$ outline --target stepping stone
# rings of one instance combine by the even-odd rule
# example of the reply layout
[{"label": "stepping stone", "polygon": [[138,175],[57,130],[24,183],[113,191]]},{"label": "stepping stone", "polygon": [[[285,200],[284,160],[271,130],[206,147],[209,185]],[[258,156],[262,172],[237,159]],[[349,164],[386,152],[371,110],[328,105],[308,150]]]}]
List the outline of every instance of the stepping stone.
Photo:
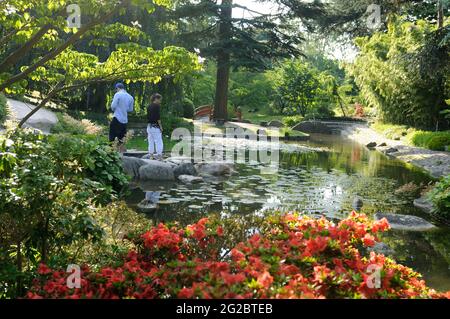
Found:
[{"label": "stepping stone", "polygon": [[416,216],[408,215],[397,214],[381,213],[375,213],[375,219],[378,220],[385,218],[387,219],[392,229],[396,230],[415,231],[428,231],[436,228],[436,226],[421,218]]},{"label": "stepping stone", "polygon": [[431,213],[433,210],[433,204],[425,197],[420,197],[422,198],[415,199],[413,204],[416,207],[427,213]]}]

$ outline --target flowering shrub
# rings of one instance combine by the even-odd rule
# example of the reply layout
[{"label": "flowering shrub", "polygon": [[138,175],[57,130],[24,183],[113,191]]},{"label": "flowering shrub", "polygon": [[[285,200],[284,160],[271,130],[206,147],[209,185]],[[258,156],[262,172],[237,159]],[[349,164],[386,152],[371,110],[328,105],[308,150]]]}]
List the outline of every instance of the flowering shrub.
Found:
[{"label": "flowering shrub", "polygon": [[[366,253],[365,247],[373,246],[377,239],[377,234],[390,228],[386,220],[372,222],[364,215],[353,213],[349,218],[335,224],[323,218],[315,219],[297,214],[290,214],[268,218],[258,233],[235,247],[221,260],[217,247],[223,233],[222,227],[216,222],[204,219],[183,229],[162,224],[149,230],[136,241],[136,249],[130,252],[120,266],[107,267],[95,272],[86,267],[82,269],[80,289],[69,289],[66,284],[67,273],[60,271],[54,271],[41,264],[39,277],[35,279],[34,286],[28,293],[27,298],[260,298],[444,298],[450,295],[439,294],[427,287],[416,272],[374,252]],[[379,269],[378,277],[373,281],[374,274],[367,269]]]},{"label": "flowering shrub", "polygon": [[364,109],[362,105],[358,103],[355,103],[355,117],[360,118],[364,118],[365,116],[365,114]]}]

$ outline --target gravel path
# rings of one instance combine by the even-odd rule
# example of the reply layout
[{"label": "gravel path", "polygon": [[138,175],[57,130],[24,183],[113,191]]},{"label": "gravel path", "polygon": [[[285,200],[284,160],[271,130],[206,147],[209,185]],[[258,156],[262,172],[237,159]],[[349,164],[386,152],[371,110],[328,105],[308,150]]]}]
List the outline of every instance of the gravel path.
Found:
[{"label": "gravel path", "polygon": [[[25,124],[26,127],[30,127],[38,129],[47,134],[50,133],[51,128],[58,122],[57,116],[52,112],[46,109],[41,109],[35,113]],[[11,99],[8,99],[8,105],[10,109],[11,113],[11,118],[18,121],[22,120],[29,112],[35,108],[35,105]]]}]

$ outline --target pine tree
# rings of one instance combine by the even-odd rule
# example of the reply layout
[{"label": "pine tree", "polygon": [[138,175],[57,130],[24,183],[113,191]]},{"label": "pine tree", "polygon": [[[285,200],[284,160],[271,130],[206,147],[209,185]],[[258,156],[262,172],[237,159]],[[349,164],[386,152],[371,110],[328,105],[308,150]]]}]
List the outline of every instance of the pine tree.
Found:
[{"label": "pine tree", "polygon": [[[217,62],[217,76],[214,119],[219,122],[227,121],[228,86],[230,70],[242,67],[251,70],[263,70],[272,66],[275,61],[281,58],[289,58],[303,55],[299,47],[303,40],[301,33],[296,24],[292,23],[292,14],[288,11],[277,10],[276,12],[266,13],[255,12],[230,0],[207,0],[196,1],[180,0],[178,6],[172,14],[172,19],[184,21],[183,32],[179,35],[184,47],[189,47],[193,50],[198,48],[202,57],[213,59]],[[298,13],[295,18],[300,17],[306,21],[310,19],[316,19],[323,14],[322,8],[324,4],[306,3],[297,3]],[[233,17],[233,11],[236,7],[244,10],[249,14],[243,17]],[[284,6],[282,1],[270,1]]]}]

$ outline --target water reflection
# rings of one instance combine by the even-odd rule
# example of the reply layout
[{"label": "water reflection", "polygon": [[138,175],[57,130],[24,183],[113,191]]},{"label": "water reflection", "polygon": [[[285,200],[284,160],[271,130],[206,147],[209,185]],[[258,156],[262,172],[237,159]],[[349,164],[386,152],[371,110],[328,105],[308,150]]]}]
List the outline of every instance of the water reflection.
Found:
[{"label": "water reflection", "polygon": [[[387,158],[378,152],[370,151],[358,144],[338,136],[314,135],[309,142],[290,144],[281,147],[279,174],[269,175],[262,175],[260,164],[237,164],[235,168],[239,174],[228,179],[210,178],[199,184],[187,185],[176,183],[154,184],[150,183],[137,185],[129,200],[130,205],[135,207],[144,201],[158,205],[147,215],[158,222],[171,222],[176,221],[182,224],[190,224],[202,217],[213,215],[223,218],[234,218],[240,220],[240,234],[232,237],[241,238],[257,225],[257,219],[276,210],[283,211],[297,210],[316,216],[325,216],[332,219],[344,219],[352,208],[356,196],[363,201],[362,212],[370,215],[379,211],[384,212],[416,215],[429,219],[413,206],[411,199],[396,194],[395,189],[410,182],[426,184],[431,181],[429,176],[421,170]],[[392,231],[385,235],[383,240],[395,251],[394,255],[397,260],[423,273],[429,284],[439,289],[450,289],[450,255],[449,251],[450,233],[448,229],[442,228],[436,232],[423,233],[397,232]]]}]

